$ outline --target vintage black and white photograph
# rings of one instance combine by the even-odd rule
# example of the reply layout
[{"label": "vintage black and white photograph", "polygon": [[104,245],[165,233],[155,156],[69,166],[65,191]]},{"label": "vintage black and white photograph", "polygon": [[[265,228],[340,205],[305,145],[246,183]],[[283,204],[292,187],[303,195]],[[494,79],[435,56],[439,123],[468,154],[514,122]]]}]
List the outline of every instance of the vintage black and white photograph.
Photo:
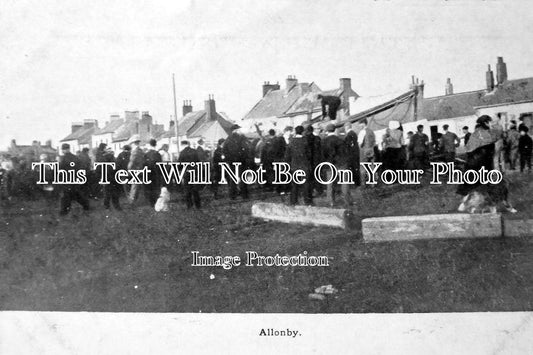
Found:
[{"label": "vintage black and white photograph", "polygon": [[[533,310],[533,178],[531,168],[533,140],[533,11],[526,1],[222,1],[193,0],[175,1],[4,1],[0,11],[0,311],[258,314],[413,314],[463,312],[525,312]],[[258,337],[304,337],[300,329],[266,324],[254,331]]]}]

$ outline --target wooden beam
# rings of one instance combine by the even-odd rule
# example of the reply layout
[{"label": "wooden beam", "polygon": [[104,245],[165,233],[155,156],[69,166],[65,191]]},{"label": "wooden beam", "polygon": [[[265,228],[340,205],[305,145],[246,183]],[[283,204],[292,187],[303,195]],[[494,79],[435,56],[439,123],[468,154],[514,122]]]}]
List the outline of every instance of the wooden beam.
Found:
[{"label": "wooden beam", "polygon": [[499,213],[493,214],[454,214],[402,216],[374,218],[363,219],[362,224],[363,240],[371,242],[427,239],[470,238],[486,237],[491,238],[502,237],[502,219]]},{"label": "wooden beam", "polygon": [[325,226],[341,228],[352,228],[356,223],[350,210],[308,206],[290,206],[282,204],[272,203],[255,203],[252,207],[252,216],[263,219],[288,223],[293,223],[318,226]]}]

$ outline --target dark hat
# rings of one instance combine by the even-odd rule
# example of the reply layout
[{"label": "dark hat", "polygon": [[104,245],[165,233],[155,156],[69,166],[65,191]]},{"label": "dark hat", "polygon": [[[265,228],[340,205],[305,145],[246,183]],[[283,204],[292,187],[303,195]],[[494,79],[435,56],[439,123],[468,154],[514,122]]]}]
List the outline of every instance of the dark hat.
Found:
[{"label": "dark hat", "polygon": [[150,140],[149,142],[150,146],[154,147],[158,144],[157,143],[156,139],[150,139]]},{"label": "dark hat", "polygon": [[182,145],[189,145],[190,144],[189,141],[185,140],[184,140],[179,143]]},{"label": "dark hat", "polygon": [[61,145],[61,149],[63,150],[67,150],[70,149],[70,145],[66,143],[64,143]]},{"label": "dark hat", "polygon": [[334,132],[335,130],[335,125],[330,123],[330,125],[329,123],[326,127],[326,131],[329,132]]},{"label": "dark hat", "polygon": [[491,121],[492,121],[491,117],[487,115],[483,115],[479,117],[476,122],[478,124],[485,124]]},{"label": "dark hat", "polygon": [[197,142],[197,143],[201,145],[202,144],[204,144],[204,140],[200,138]]},{"label": "dark hat", "polygon": [[122,149],[127,151],[131,151],[131,146],[129,145],[124,145],[122,148]]},{"label": "dark hat", "polygon": [[107,147],[107,144],[105,143],[100,143],[98,149],[103,150]]},{"label": "dark hat", "polygon": [[224,143],[226,141],[224,140],[226,139],[222,138],[218,140],[218,144],[220,145]]},{"label": "dark hat", "polygon": [[232,130],[236,130],[240,128],[242,128],[237,124],[233,124],[230,129]]},{"label": "dark hat", "polygon": [[529,129],[526,125],[522,124],[521,126],[520,124],[519,131],[522,131],[526,133],[530,130]]},{"label": "dark hat", "polygon": [[295,133],[299,135],[301,135],[304,131],[304,127],[300,125],[298,126],[296,126],[295,129]]}]

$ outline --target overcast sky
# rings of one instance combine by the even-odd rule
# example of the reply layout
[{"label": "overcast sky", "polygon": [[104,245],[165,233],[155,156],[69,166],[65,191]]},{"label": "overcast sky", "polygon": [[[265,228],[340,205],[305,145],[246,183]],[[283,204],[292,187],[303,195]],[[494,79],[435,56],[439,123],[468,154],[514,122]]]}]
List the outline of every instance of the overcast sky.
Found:
[{"label": "overcast sky", "polygon": [[302,82],[315,82],[323,89],[336,88],[340,77],[350,77],[355,91],[363,96],[378,95],[407,88],[412,74],[426,81],[425,96],[443,95],[446,78],[451,76],[455,92],[483,89],[487,64],[495,65],[497,55],[505,58],[510,78],[533,77],[533,12],[527,1],[320,1],[235,1],[137,1],[93,0],[43,1],[3,0],[0,14],[0,150],[13,138],[22,143],[51,138],[56,142],[70,132],[70,122],[94,117],[103,123],[112,114],[129,110],[150,111],[156,121],[166,124],[173,111],[171,75],[175,73],[179,113],[182,100],[192,100],[194,110],[202,107],[209,94],[214,94],[217,110],[225,112],[234,120],[239,120],[261,98],[261,84],[266,80],[283,83],[288,74],[294,75]]}]

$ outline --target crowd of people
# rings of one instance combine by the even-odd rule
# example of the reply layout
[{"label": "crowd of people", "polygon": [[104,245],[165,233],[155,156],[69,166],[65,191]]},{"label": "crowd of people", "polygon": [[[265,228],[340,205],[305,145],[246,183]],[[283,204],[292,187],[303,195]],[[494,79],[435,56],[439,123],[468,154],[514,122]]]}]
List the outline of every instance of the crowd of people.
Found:
[{"label": "crowd of people", "polygon": [[[242,134],[238,125],[232,126],[232,133],[225,139],[220,139],[213,151],[204,148],[203,141],[198,141],[194,149],[188,140],[180,142],[183,148],[178,157],[172,157],[166,144],[157,149],[157,142],[153,138],[143,148],[139,135],[133,135],[118,155],[102,143],[92,152],[86,147],[74,156],[68,144],[62,144],[58,168],[66,170],[86,170],[87,181],[84,185],[68,184],[57,186],[50,184],[37,186],[35,172],[15,162],[16,168],[3,166],[0,170],[0,197],[4,199],[15,193],[14,182],[23,175],[33,183],[32,191],[37,189],[48,198],[60,198],[60,214],[68,214],[73,200],[88,211],[91,199],[103,200],[103,208],[121,210],[121,196],[126,198],[128,206],[135,209],[142,191],[149,205],[154,206],[160,196],[162,188],[182,195],[187,208],[202,208],[201,195],[210,192],[215,200],[221,198],[221,187],[222,169],[218,163],[238,163],[242,169],[255,169],[260,165],[265,169],[266,182],[259,190],[262,194],[270,192],[289,197],[287,201],[291,206],[302,202],[306,205],[313,205],[314,198],[325,194],[330,206],[340,205],[347,207],[353,204],[352,190],[361,184],[360,162],[383,162],[382,169],[427,169],[431,158],[451,162],[456,160],[456,149],[464,140],[466,168],[502,168],[506,162],[510,169],[515,169],[519,158],[521,172],[527,167],[531,172],[531,159],[532,143],[526,126],[512,122],[510,129],[504,132],[498,121],[494,122],[487,116],[481,116],[473,133],[464,127],[461,139],[445,125],[437,140],[431,140],[424,132],[424,125],[418,125],[416,133],[408,132],[406,141],[401,124],[392,120],[382,139],[381,150],[376,142],[376,133],[369,127],[366,119],[340,126],[332,121],[319,132],[311,125],[292,127],[287,127],[280,133],[272,129],[255,139],[249,139]],[[189,174],[185,174],[181,186],[164,183],[157,163],[170,161],[187,162],[211,162],[211,187],[190,183]],[[274,184],[274,162],[287,162],[292,172],[298,169],[305,172],[306,179],[304,183]],[[149,168],[149,184],[122,184],[114,179],[116,170],[139,170]],[[326,184],[320,183],[314,174],[315,168],[324,161],[332,164],[337,170],[350,171],[354,184],[338,184],[333,169],[325,169],[319,176],[321,181],[332,181]],[[241,180],[237,182],[226,178],[228,197],[233,200],[237,198],[249,199],[251,187]],[[108,170],[109,184],[100,185],[98,179],[101,174],[101,167],[94,168],[94,162],[115,162],[115,169]],[[41,156],[41,161],[46,161],[46,156]]]}]

